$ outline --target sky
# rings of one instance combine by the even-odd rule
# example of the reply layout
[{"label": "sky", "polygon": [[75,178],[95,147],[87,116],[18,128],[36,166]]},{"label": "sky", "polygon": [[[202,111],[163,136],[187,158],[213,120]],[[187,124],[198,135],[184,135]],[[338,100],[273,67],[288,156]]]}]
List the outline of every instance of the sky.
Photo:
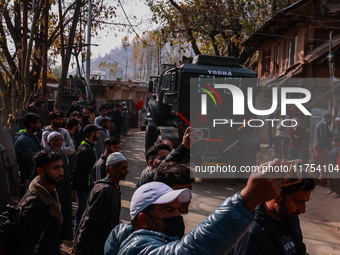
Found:
[{"label": "sky", "polygon": [[[100,55],[103,56],[107,53],[113,48],[118,47],[122,45],[122,40],[124,36],[128,35],[130,40],[131,40],[135,37],[135,33],[130,28],[128,32],[126,28],[124,32],[119,32],[115,27],[115,25],[106,25],[106,28],[102,31],[100,31],[97,37],[92,36],[91,40],[91,44],[98,44],[98,46],[91,47],[92,58],[96,58]],[[142,24],[135,28],[136,32],[140,35],[142,35],[143,31],[150,29],[155,28],[155,24],[151,24],[151,13],[148,7],[145,5],[143,0],[121,0],[124,9],[132,24]],[[113,22],[129,24],[123,12],[121,7],[117,2],[118,6],[116,11],[117,15],[117,20]],[[136,19],[133,18],[135,15]]]}]

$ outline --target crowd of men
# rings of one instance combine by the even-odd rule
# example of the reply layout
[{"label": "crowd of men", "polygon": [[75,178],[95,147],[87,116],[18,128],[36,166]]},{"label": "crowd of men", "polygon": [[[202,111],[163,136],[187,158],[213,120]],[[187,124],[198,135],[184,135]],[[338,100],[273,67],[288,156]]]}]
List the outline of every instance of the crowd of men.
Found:
[{"label": "crowd of men", "polygon": [[[332,195],[336,199],[340,197],[340,184],[336,175],[336,171],[332,171],[335,167],[339,166],[340,158],[340,117],[335,117],[333,132],[330,128],[333,121],[333,116],[330,114],[325,114],[321,120],[315,126],[312,138],[312,142],[310,142],[310,131],[303,123],[303,118],[300,111],[295,107],[291,107],[288,116],[281,116],[275,128],[271,128],[268,130],[269,140],[269,147],[275,146],[275,156],[283,161],[300,159],[304,163],[308,163],[310,159],[308,157],[310,143],[314,153],[313,162],[316,168],[323,168],[323,166],[327,166],[327,170],[331,169],[327,172],[321,171],[320,176],[315,176],[316,182],[324,186],[328,185],[330,189],[326,194]],[[282,120],[289,120],[293,119],[295,123],[291,123],[289,128],[287,124],[282,125]],[[293,128],[293,124],[296,124]]]},{"label": "crowd of men", "polygon": [[[99,107],[99,115],[95,118],[95,107],[90,103],[88,108],[77,111],[77,105],[73,104],[68,113],[69,117],[65,120],[60,110],[49,113],[49,122],[42,130],[42,110],[37,113],[28,112],[24,118],[25,129],[20,131],[15,142],[15,149],[17,154],[22,187],[24,194],[19,204],[22,213],[19,226],[17,254],[61,254],[60,247],[62,240],[74,240],[72,252],[76,254],[106,255],[117,254],[240,254],[281,254],[285,255],[306,254],[306,247],[303,242],[298,215],[305,212],[305,206],[316,184],[315,179],[308,175],[296,178],[289,178],[283,173],[277,174],[257,172],[251,175],[245,187],[239,192],[228,198],[204,221],[184,237],[185,224],[182,215],[190,212],[191,192],[194,181],[186,164],[186,160],[191,147],[197,140],[197,134],[187,128],[183,136],[182,143],[175,149],[169,140],[160,139],[145,153],[147,168],[141,170],[141,176],[131,199],[130,208],[131,224],[120,223],[121,199],[120,181],[125,179],[128,173],[128,163],[132,156],[119,153],[120,133],[117,129],[116,117],[108,117],[106,105]],[[76,198],[78,205],[73,227],[72,222],[72,201]],[[279,165],[281,160],[276,159],[263,165]],[[36,98],[36,105],[44,107],[39,94]]]}]

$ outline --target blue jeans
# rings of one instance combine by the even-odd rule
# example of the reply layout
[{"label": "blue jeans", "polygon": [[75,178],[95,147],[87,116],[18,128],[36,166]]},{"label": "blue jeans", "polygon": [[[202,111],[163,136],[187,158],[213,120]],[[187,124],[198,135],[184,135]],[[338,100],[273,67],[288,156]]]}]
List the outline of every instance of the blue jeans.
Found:
[{"label": "blue jeans", "polygon": [[91,192],[78,192],[77,196],[78,198],[78,207],[75,218],[75,223],[74,234],[76,235],[81,219],[86,207],[88,197],[90,193]]}]

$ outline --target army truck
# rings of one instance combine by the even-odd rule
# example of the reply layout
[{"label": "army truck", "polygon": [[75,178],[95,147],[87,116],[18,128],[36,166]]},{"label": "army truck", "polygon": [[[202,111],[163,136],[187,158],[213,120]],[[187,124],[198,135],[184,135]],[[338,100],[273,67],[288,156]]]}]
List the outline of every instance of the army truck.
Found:
[{"label": "army truck", "polygon": [[[209,79],[215,81],[221,81],[234,84],[245,93],[250,85],[256,91],[256,79],[247,79],[257,77],[256,72],[240,65],[238,58],[217,56],[198,55],[192,59],[184,59],[179,66],[171,65],[163,65],[163,70],[160,75],[149,82],[149,91],[155,91],[153,99],[149,100],[147,108],[146,123],[145,150],[148,150],[159,137],[166,138],[172,142],[175,148],[180,143],[186,127],[195,123],[197,119],[190,119],[190,116],[199,116],[200,108],[199,103],[190,105],[190,85],[195,79],[199,82],[204,79]],[[224,139],[214,139],[214,132],[210,124],[204,127],[200,129],[202,136],[199,142],[195,147],[191,149],[191,156],[199,162],[203,164],[207,162],[216,162],[236,165],[249,160],[248,164],[255,164],[256,150],[259,146],[259,141],[257,136],[253,129],[241,125],[225,126],[221,125],[220,130],[225,131],[227,135]],[[222,101],[230,108],[232,107],[232,95],[227,92],[220,95]],[[249,119],[252,117],[247,109],[244,116],[233,116],[230,112],[226,114],[226,118],[233,118],[235,122],[241,119]]]}]

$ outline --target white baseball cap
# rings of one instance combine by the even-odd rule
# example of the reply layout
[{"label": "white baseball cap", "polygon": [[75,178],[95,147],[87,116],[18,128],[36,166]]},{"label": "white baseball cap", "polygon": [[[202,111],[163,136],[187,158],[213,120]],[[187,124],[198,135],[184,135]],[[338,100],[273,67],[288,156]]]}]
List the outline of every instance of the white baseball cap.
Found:
[{"label": "white baseball cap", "polygon": [[106,161],[106,166],[109,166],[122,161],[127,161],[127,159],[119,152],[113,152],[115,153],[111,153],[108,157]]},{"label": "white baseball cap", "polygon": [[52,131],[47,137],[47,142],[50,142],[54,137],[58,136],[62,136],[61,133],[60,133],[56,131]]},{"label": "white baseball cap", "polygon": [[340,121],[340,117],[336,117],[335,120],[336,121]]},{"label": "white baseball cap", "polygon": [[177,190],[173,190],[172,188],[165,184],[160,182],[149,182],[139,187],[134,193],[131,200],[130,209],[130,215],[132,219],[134,218],[147,207],[152,204],[166,204],[171,202],[178,198],[180,203],[187,203],[191,201],[192,195],[190,190],[186,188]]}]

